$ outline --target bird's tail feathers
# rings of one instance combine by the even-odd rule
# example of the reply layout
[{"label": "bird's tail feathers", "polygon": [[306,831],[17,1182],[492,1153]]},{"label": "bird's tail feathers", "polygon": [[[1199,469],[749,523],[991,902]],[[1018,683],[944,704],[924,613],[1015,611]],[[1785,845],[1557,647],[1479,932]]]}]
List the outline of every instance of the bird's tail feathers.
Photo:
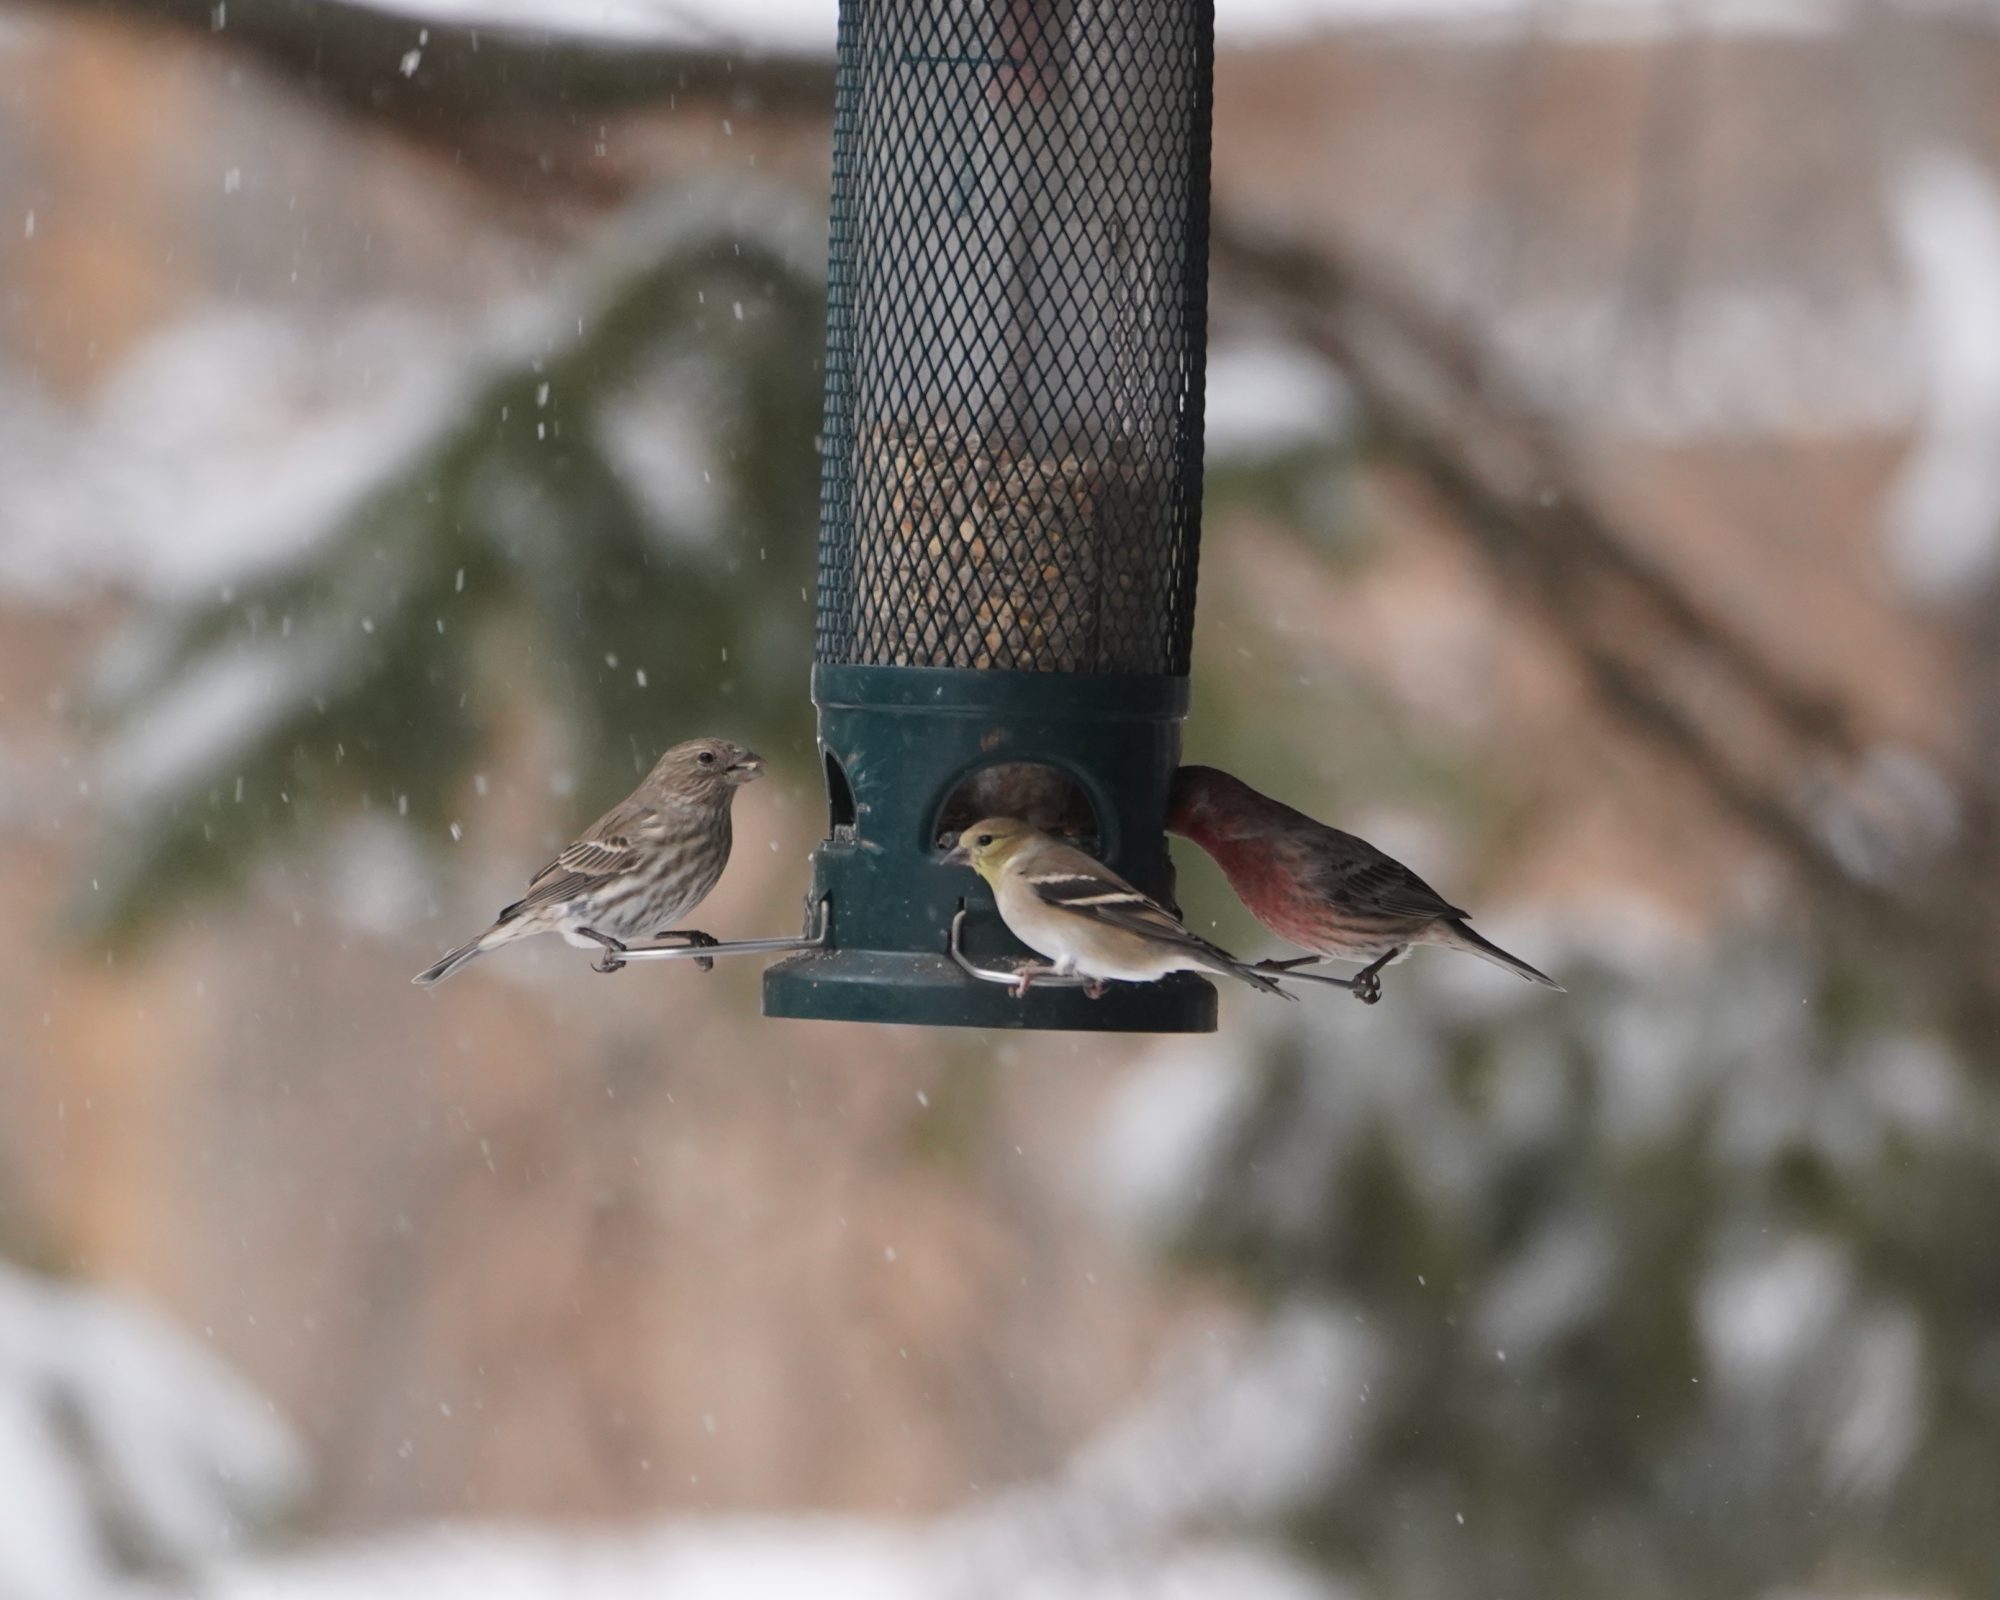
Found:
[{"label": "bird's tail feathers", "polygon": [[1454,918],[1444,924],[1450,935],[1445,941],[1513,972],[1522,977],[1560,992],[1566,992],[1562,985],[1531,965],[1501,948],[1474,931],[1465,920]]},{"label": "bird's tail feathers", "polygon": [[412,979],[413,984],[428,987],[441,982],[493,947],[491,936],[497,929],[491,929],[472,941],[452,951]]}]

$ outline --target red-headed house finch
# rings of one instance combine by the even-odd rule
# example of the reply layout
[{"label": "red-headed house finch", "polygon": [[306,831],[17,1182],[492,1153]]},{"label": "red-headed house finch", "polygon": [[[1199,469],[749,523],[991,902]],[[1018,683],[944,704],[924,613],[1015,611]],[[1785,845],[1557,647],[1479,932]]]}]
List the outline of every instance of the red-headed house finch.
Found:
[{"label": "red-headed house finch", "polygon": [[[1080,974],[1091,980],[1088,993],[1101,996],[1105,980],[1150,983],[1177,971],[1209,971],[1229,975],[1266,992],[1295,1000],[1273,981],[1185,928],[1177,918],[1094,858],[1013,818],[990,818],[967,827],[940,864],[970,866],[991,886],[1002,921],[1024,944],[1052,961],[1057,975]],[[1024,996],[1032,980],[1033,972],[1022,975],[1013,992]]]},{"label": "red-headed house finch", "polygon": [[1353,994],[1371,1004],[1380,997],[1379,971],[1420,943],[1467,951],[1559,992],[1561,984],[1472,931],[1464,911],[1450,904],[1408,868],[1361,839],[1321,823],[1216,769],[1191,765],[1176,772],[1170,794],[1167,830],[1195,842],[1218,863],[1236,894],[1257,919],[1274,934],[1319,956],[1366,963],[1350,982]]},{"label": "red-headed house finch", "polygon": [[[604,950],[594,969],[608,973],[624,966],[616,957],[628,942],[665,933],[709,894],[725,868],[732,846],[731,806],[737,788],[763,774],[764,760],[742,745],[719,739],[699,739],[674,746],[662,755],[631,795],[607,812],[530,881],[528,894],[503,910],[486,933],[448,954],[412,980],[422,986],[438,983],[483,953],[525,937],[554,931],[574,946]],[[708,935],[682,929],[690,944],[714,943]]]}]

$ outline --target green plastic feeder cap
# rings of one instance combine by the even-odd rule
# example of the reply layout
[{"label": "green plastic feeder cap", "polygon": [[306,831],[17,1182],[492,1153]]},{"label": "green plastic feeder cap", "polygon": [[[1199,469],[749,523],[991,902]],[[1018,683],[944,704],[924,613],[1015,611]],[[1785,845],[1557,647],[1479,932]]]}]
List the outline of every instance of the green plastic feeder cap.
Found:
[{"label": "green plastic feeder cap", "polygon": [[814,854],[814,898],[828,910],[828,944],[765,973],[766,1015],[942,1025],[1188,1032],[1214,1028],[1216,993],[1191,974],[1148,985],[1115,984],[1097,1001],[1075,988],[1032,988],[1024,998],[971,975],[947,950],[953,916],[964,908],[962,951],[976,965],[1024,959],[973,873],[938,865],[948,835],[986,814],[1014,814],[1077,837],[1140,888],[1172,904],[1173,876],[1162,828],[1187,702],[1201,491],[1212,6],[1177,0],[1083,0],[969,7],[960,0],[842,0],[836,98],[814,694],[828,788],[829,832]]}]

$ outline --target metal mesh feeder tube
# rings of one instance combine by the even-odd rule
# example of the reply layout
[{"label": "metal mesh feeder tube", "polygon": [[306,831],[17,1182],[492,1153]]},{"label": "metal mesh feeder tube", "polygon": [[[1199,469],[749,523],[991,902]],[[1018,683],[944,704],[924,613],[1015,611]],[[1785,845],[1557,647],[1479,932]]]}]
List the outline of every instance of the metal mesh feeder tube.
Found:
[{"label": "metal mesh feeder tube", "polygon": [[1079,834],[1141,889],[1170,900],[1173,876],[1161,829],[1185,709],[1199,531],[1212,30],[1211,5],[1170,0],[843,0],[837,76],[814,690],[829,786],[830,832],[815,854],[813,899],[829,906],[828,945],[766,973],[766,1014],[971,1025],[1181,1031],[1213,1027],[1214,990],[1192,976],[1087,997],[1057,988],[1015,999],[948,958],[946,933],[962,900],[967,953],[1020,956],[976,878],[937,866],[940,831],[975,798]]}]

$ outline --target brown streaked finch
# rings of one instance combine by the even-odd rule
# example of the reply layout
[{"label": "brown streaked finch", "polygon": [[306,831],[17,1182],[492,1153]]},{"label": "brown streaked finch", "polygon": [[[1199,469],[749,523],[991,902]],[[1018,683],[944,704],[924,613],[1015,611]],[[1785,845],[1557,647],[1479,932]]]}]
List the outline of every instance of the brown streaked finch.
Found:
[{"label": "brown streaked finch", "polygon": [[1358,837],[1323,824],[1214,768],[1189,765],[1178,770],[1171,786],[1167,829],[1197,844],[1216,861],[1246,908],[1273,934],[1320,956],[1363,963],[1362,970],[1344,982],[1356,997],[1371,1004],[1380,998],[1380,971],[1420,944],[1467,951],[1535,982],[1562,991],[1553,979],[1472,931],[1463,910],[1450,904],[1411,870]]},{"label": "brown streaked finch", "polygon": [[[1086,990],[1095,998],[1103,993],[1105,980],[1151,983],[1177,971],[1208,971],[1232,976],[1258,989],[1292,1000],[1273,980],[1186,929],[1176,917],[1092,857],[1014,818],[989,818],[967,828],[940,864],[970,866],[991,886],[1002,921],[1024,944],[1052,961],[1057,976],[1080,974],[1091,981]],[[1025,995],[1035,973],[1024,973],[1013,989],[1017,997]]]},{"label": "brown streaked finch", "polygon": [[[526,896],[503,909],[486,933],[446,955],[411,981],[426,986],[438,983],[477,957],[520,938],[555,932],[576,947],[602,949],[595,971],[615,972],[625,964],[617,958],[628,942],[666,934],[710,893],[727,865],[732,843],[731,805],[737,789],[764,773],[763,759],[742,745],[719,739],[699,739],[676,745],[663,754],[632,794],[601,817],[531,880]],[[691,930],[675,930],[692,945],[714,944],[711,936]]]}]

